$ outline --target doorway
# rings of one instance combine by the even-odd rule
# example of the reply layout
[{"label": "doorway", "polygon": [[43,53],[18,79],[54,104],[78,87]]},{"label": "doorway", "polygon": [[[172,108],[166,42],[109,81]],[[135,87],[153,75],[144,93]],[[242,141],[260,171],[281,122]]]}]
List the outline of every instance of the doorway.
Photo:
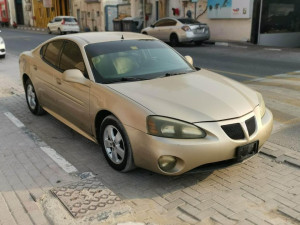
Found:
[{"label": "doorway", "polygon": [[259,28],[260,18],[261,4],[261,0],[254,0],[253,7],[253,17],[252,21],[251,36],[250,42],[254,44],[257,44],[258,42]]}]

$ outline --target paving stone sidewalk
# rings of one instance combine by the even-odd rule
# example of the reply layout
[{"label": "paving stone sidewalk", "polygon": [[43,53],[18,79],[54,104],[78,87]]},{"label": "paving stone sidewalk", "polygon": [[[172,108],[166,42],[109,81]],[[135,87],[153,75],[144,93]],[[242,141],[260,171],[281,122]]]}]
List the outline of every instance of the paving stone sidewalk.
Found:
[{"label": "paving stone sidewalk", "polygon": [[[163,176],[139,169],[128,174],[123,174],[113,171],[104,163],[98,163],[105,159],[98,150],[98,146],[83,142],[79,135],[73,133],[57,122],[53,127],[49,127],[50,122],[35,121],[26,108],[24,94],[19,80],[2,71],[0,66],[0,92],[2,96],[0,103],[26,124],[35,128],[41,136],[46,137],[64,128],[64,140],[56,143],[49,141],[48,145],[55,145],[56,150],[63,149],[60,153],[73,161],[76,167],[87,169],[97,175],[98,179],[117,194],[133,210],[132,214],[128,214],[122,221],[140,221],[146,224],[198,224],[279,224],[300,224],[300,172],[297,162],[293,164],[289,158],[300,159],[298,152],[270,142],[262,149],[263,153],[241,164],[215,171],[201,171],[195,170],[178,177],[169,177]],[[281,109],[276,103],[271,92],[286,91],[284,86],[279,89],[273,90],[260,83],[253,82],[249,85],[267,94],[266,102],[278,111],[273,115],[280,119]],[[99,223],[97,216],[92,215],[82,220],[72,220],[66,214],[62,214],[74,224],[95,224]],[[55,208],[48,204],[44,204],[42,210],[48,210],[46,219],[55,217],[57,210],[64,210],[58,203]],[[286,112],[285,117],[295,119],[299,115],[293,101],[288,101],[285,105],[292,103],[293,109]],[[278,119],[276,127],[277,131],[285,128],[288,124]],[[77,151],[90,153],[83,158],[77,158],[72,153]],[[62,146],[72,143],[72,152]],[[49,186],[56,185],[56,181],[49,178]],[[286,94],[282,96],[286,100],[294,97]],[[47,191],[50,187],[46,186],[39,189]],[[286,82],[291,85],[290,81],[282,79],[280,83]],[[9,141],[5,139],[0,139],[1,144]],[[16,66],[12,65],[9,71],[14,71]],[[63,217],[54,223],[59,225]],[[56,200],[51,198],[48,203]],[[118,222],[111,221],[110,225]],[[43,120],[52,120],[50,117]],[[98,157],[97,162],[94,157]]]}]

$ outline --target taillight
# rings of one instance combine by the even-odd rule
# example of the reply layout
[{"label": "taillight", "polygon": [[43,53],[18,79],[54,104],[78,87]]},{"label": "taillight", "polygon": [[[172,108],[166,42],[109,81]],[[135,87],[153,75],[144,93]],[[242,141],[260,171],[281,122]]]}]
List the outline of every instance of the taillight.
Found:
[{"label": "taillight", "polygon": [[182,27],[182,30],[187,31],[191,31],[190,27],[185,25],[185,26]]},{"label": "taillight", "polygon": [[64,25],[65,24],[65,20],[63,18],[61,24]]}]

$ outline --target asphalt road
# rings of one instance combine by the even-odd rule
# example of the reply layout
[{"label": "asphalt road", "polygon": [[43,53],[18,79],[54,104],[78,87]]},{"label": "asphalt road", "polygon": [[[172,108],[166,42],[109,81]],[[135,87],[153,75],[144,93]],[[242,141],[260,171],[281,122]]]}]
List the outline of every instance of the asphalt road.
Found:
[{"label": "asphalt road", "polygon": [[[175,49],[183,55],[189,55],[193,57],[194,61],[194,65],[202,68],[206,68],[239,81],[245,81],[257,78],[262,77],[300,70],[300,49],[281,49],[267,48],[256,46],[242,46],[236,45],[227,47],[225,46],[205,45],[199,46],[195,46],[191,44],[186,44]],[[18,56],[21,52],[35,48],[39,44],[50,38],[57,36],[55,35],[50,35],[43,32],[26,31],[22,30],[6,29],[2,29],[1,35],[4,39],[7,47],[7,52]]]}]

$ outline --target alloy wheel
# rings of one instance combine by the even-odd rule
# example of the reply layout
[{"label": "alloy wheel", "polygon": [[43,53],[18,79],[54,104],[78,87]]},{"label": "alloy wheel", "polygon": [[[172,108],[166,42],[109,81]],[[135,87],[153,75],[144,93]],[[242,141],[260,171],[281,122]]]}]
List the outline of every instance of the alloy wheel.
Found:
[{"label": "alloy wheel", "polygon": [[120,164],[124,161],[125,155],[125,144],[121,133],[120,132],[116,127],[112,125],[108,125],[105,129],[103,135],[104,145],[107,155],[111,161],[115,164]]}]

